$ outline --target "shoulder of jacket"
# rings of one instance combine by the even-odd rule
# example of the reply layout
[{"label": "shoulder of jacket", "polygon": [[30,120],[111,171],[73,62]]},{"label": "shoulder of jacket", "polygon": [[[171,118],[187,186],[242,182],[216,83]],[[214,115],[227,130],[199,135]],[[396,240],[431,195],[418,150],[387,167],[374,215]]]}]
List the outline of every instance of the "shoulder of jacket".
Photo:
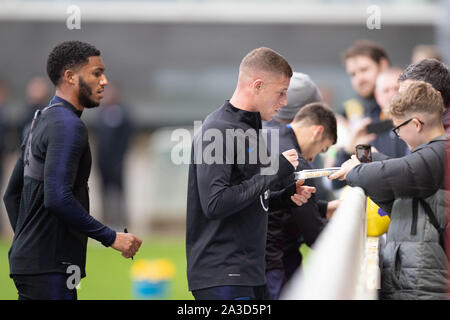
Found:
[{"label": "shoulder of jacket", "polygon": [[245,132],[249,129],[256,130],[248,125],[240,122],[234,122],[229,120],[224,117],[219,117],[217,118],[207,118],[202,125],[202,130],[204,131],[210,129],[216,129],[220,131],[225,133],[230,130],[233,131],[241,130]]},{"label": "shoulder of jacket", "polygon": [[445,139],[436,139],[422,145],[411,153],[411,154],[420,153],[425,153],[432,152],[432,150],[441,152],[445,151],[446,146],[447,144],[447,140]]},{"label": "shoulder of jacket", "polygon": [[80,124],[84,125],[84,124],[80,117],[79,117],[72,111],[64,107],[52,107],[54,108],[50,108],[41,114],[41,117],[48,117],[54,120],[58,121],[62,121],[66,123]]},{"label": "shoulder of jacket", "polygon": [[46,117],[48,119],[47,123],[47,127],[51,129],[62,130],[74,132],[78,134],[87,135],[87,128],[84,122],[76,115],[71,111],[65,108],[51,108],[42,115],[43,121]]}]

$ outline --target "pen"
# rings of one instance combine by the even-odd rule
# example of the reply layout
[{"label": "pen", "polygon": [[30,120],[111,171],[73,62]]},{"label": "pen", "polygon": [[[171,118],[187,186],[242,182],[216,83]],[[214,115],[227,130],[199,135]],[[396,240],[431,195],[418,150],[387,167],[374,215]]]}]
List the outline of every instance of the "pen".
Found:
[{"label": "pen", "polygon": [[[128,233],[128,231],[126,227],[124,229],[124,233]],[[134,258],[132,255],[131,259],[134,260]]]}]

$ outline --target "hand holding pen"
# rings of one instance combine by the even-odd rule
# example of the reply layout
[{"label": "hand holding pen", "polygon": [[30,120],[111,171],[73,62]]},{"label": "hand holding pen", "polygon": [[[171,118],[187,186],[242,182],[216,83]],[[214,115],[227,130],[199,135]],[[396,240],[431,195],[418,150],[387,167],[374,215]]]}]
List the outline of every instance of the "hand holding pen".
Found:
[{"label": "hand holding pen", "polygon": [[142,240],[135,236],[135,235],[128,233],[127,229],[125,228],[123,233],[119,232],[116,233],[116,238],[114,242],[111,246],[113,248],[117,250],[122,252],[122,256],[126,258],[132,258],[133,260],[133,256],[137,253],[142,243]]}]

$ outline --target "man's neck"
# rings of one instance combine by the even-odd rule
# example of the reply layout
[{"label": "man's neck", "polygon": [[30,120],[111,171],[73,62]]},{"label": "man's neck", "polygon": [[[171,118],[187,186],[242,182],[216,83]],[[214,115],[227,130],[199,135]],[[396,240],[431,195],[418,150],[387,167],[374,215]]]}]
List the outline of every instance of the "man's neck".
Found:
[{"label": "man's neck", "polygon": [[250,112],[257,112],[256,108],[252,106],[252,104],[248,98],[243,94],[236,90],[230,100],[230,104],[239,109]]},{"label": "man's neck", "polygon": [[427,141],[427,142],[432,140],[436,138],[445,134],[446,134],[444,127],[440,126],[442,127],[432,128],[426,135],[428,140]]},{"label": "man's neck", "polygon": [[290,125],[293,131],[300,149],[304,149],[306,141],[310,136],[310,134],[311,133],[307,132],[307,129],[297,122],[298,123],[291,123]]},{"label": "man's neck", "polygon": [[433,128],[423,134],[423,138],[412,150],[414,150],[418,147],[425,144],[429,143],[432,140],[445,134],[447,133],[443,127],[436,127],[438,128]]},{"label": "man's neck", "polygon": [[77,110],[82,111],[84,110],[84,107],[80,104],[78,99],[74,92],[66,92],[66,91],[59,88],[57,88],[55,94],[57,96],[67,101],[73,105]]}]

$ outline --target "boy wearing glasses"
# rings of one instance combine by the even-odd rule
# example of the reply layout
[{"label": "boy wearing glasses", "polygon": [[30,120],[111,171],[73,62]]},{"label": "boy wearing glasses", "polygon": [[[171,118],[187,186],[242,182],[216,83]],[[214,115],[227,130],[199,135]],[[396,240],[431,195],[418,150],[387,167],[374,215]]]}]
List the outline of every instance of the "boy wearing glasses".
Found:
[{"label": "boy wearing glasses", "polygon": [[416,81],[423,81],[431,84],[433,88],[439,91],[442,97],[445,109],[443,120],[445,129],[450,131],[450,112],[448,111],[450,108],[450,69],[440,61],[433,59],[425,59],[417,63],[411,65],[406,68],[403,73],[399,76],[398,81],[400,86],[399,91],[405,90],[410,84]]},{"label": "boy wearing glasses", "polygon": [[446,201],[448,191],[445,187],[445,168],[446,164],[445,151],[447,137],[442,121],[444,110],[444,104],[440,93],[429,84],[421,81],[417,81],[412,83],[393,98],[390,109],[394,126],[393,132],[406,142],[412,153],[401,158],[362,164],[354,156],[343,164],[340,171],[330,176],[330,179],[346,180],[349,185],[361,187],[372,200],[390,215],[391,221],[387,236],[387,243],[383,253],[383,265],[380,298],[385,299],[447,299],[447,259],[444,246],[444,234],[447,227],[446,214]]}]

